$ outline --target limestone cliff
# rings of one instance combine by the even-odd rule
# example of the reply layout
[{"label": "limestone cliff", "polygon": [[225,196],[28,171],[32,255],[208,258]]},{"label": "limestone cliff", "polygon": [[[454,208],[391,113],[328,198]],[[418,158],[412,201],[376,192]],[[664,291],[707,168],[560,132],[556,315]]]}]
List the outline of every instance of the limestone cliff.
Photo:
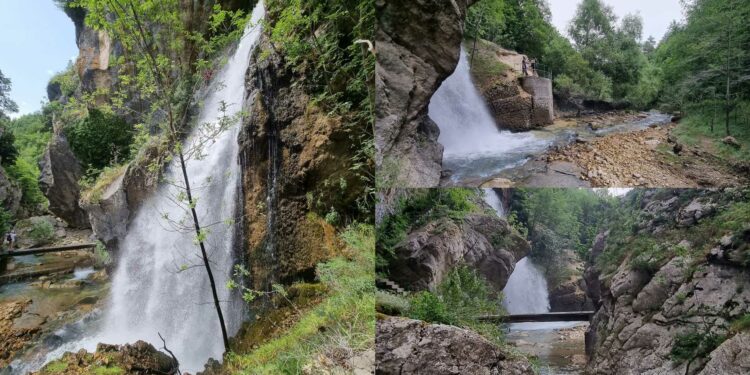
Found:
[{"label": "limestone cliff", "polygon": [[747,211],[748,190],[709,191],[671,190],[629,194],[628,200],[637,210],[635,222],[627,231],[613,229],[611,233],[597,237],[592,253],[593,262],[586,270],[590,296],[599,307],[587,333],[586,344],[590,359],[587,370],[595,374],[740,374],[750,372],[750,364],[747,360],[747,328],[736,323],[747,319],[750,308],[750,255],[748,251],[750,240]]},{"label": "limestone cliff", "polygon": [[299,77],[285,66],[284,57],[273,51],[267,36],[263,36],[247,74],[247,111],[252,114],[246,119],[240,136],[243,192],[244,236],[244,251],[250,266],[252,287],[259,290],[265,290],[271,283],[313,278],[315,265],[334,256],[332,241],[336,241],[332,223],[357,214],[355,201],[365,193],[363,183],[352,171],[352,146],[345,123],[341,117],[330,115],[312,103],[312,99],[300,85],[293,84]]},{"label": "limestone cliff", "polygon": [[[423,290],[434,290],[451,270],[462,264],[469,265],[485,278],[496,291],[502,291],[517,262],[530,252],[530,245],[507,221],[493,214],[476,212],[466,214],[462,219],[440,216],[429,220],[423,225],[413,228],[392,250],[393,255],[387,267],[388,277],[406,289],[414,291]],[[490,208],[485,206],[481,200],[478,204],[489,212]]]},{"label": "limestone cliff", "polygon": [[523,76],[522,69],[522,61],[526,56],[500,47],[491,42],[484,40],[466,41],[465,47],[472,61],[471,70],[474,81],[487,103],[491,113],[500,128],[515,131],[525,131],[551,124],[554,119],[554,115],[551,80],[538,76],[537,72],[528,67],[529,76]]},{"label": "limestone cliff", "polygon": [[442,82],[453,72],[458,62],[467,8],[473,4],[474,0],[435,0],[431,1],[377,0],[376,5],[377,23],[376,32],[377,67],[376,72],[376,123],[375,127],[376,161],[380,180],[387,185],[403,187],[438,187],[442,169],[442,147],[437,141],[440,132],[437,126],[427,115],[429,101]]}]

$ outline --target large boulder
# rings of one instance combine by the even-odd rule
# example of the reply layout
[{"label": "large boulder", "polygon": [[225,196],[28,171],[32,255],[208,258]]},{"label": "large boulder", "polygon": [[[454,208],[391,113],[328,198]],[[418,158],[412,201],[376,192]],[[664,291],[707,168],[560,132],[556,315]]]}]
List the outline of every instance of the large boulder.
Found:
[{"label": "large boulder", "polygon": [[130,215],[130,210],[125,188],[123,184],[126,174],[124,169],[121,174],[110,184],[103,188],[101,192],[97,192],[96,197],[91,197],[87,200],[81,202],[82,207],[88,212],[89,220],[93,231],[96,237],[104,243],[107,248],[111,249],[115,249],[120,239],[124,237],[127,231],[127,226]]},{"label": "large boulder", "polygon": [[376,78],[375,134],[376,156],[379,178],[386,185],[416,187],[434,187],[439,185],[442,169],[442,156],[443,148],[438,142],[439,128],[427,115],[429,101],[440,85],[455,69],[458,63],[466,13],[473,0],[388,0],[377,0],[376,5],[377,23],[375,36],[377,53]]},{"label": "large boulder", "polygon": [[80,187],[78,182],[83,175],[82,167],[70,148],[66,138],[61,134],[55,134],[49,144],[39,164],[41,172],[39,179],[40,188],[49,201],[49,210],[75,228],[89,228],[90,226],[87,213],[79,206],[80,192]]},{"label": "large boulder", "polygon": [[502,291],[515,266],[515,263],[530,252],[530,245],[504,220],[493,215],[471,214],[465,217],[463,221],[457,222],[449,218],[442,218],[428,223],[422,227],[411,232],[406,239],[394,248],[395,259],[389,264],[389,277],[407,290],[432,290],[439,285],[444,278],[452,269],[461,264],[466,264],[477,270],[497,291]]},{"label": "large boulder", "polygon": [[98,373],[139,374],[157,374],[174,375],[179,373],[179,364],[174,358],[158,350],[150,344],[143,341],[138,341],[133,344],[118,345],[98,344],[95,353],[89,353],[83,350],[76,353],[66,352],[61,359],[50,363],[34,374],[39,375],[57,374],[72,375]]},{"label": "large boulder", "polygon": [[507,375],[534,374],[534,370],[529,362],[521,357],[515,358],[496,345],[474,332],[451,326],[430,324],[420,321],[402,318],[389,317],[378,319],[376,326],[376,373],[385,375],[392,374],[404,375],[409,374],[468,374]]}]

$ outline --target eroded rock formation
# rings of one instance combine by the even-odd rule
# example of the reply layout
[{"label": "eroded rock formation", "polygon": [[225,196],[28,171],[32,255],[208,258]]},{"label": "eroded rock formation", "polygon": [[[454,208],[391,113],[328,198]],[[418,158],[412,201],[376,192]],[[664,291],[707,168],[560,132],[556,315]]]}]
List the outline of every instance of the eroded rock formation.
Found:
[{"label": "eroded rock formation", "polygon": [[431,187],[438,186],[441,175],[443,147],[437,142],[439,131],[437,126],[427,115],[429,101],[439,86],[454,70],[458,62],[467,8],[473,4],[474,0],[433,0],[429,1],[377,0],[376,5],[377,22],[376,31],[377,66],[376,71],[376,121],[375,142],[377,151],[376,160],[379,176],[388,186]]},{"label": "eroded rock formation", "polygon": [[262,59],[255,59],[263,51],[272,51],[267,37],[263,36],[247,75],[247,110],[252,114],[244,121],[240,141],[240,156],[242,167],[244,230],[244,247],[254,289],[263,290],[271,283],[313,278],[315,265],[334,256],[332,242],[337,240],[332,226],[324,220],[323,215],[344,217],[351,215],[363,190],[362,181],[352,171],[352,144],[343,119],[326,113],[310,103],[311,99],[300,86],[292,84],[296,75],[284,66],[283,58],[276,53]]},{"label": "eroded rock formation", "polygon": [[49,201],[49,210],[57,216],[66,221],[70,226],[78,228],[86,228],[90,226],[87,213],[79,206],[80,192],[80,187],[78,182],[83,175],[82,167],[72,151],[64,135],[56,132],[47,147],[39,164],[41,174],[39,180],[40,188]]},{"label": "eroded rock formation", "polygon": [[[746,193],[731,190],[694,192],[678,191],[645,192],[639,207],[641,211],[635,228],[641,236],[658,236],[666,254],[675,254],[662,259],[642,254],[626,260],[612,271],[601,272],[590,265],[587,271],[587,281],[596,277],[599,289],[589,286],[590,294],[601,306],[594,317],[586,338],[587,350],[590,356],[589,371],[595,374],[740,374],[750,372],[750,363],[742,355],[747,352],[747,333],[733,331],[730,325],[750,311],[750,272],[747,253],[750,228],[728,233],[720,231],[712,235],[705,232],[691,237],[691,232],[702,230],[699,225],[723,210],[731,209],[732,202],[747,201]],[[594,259],[602,256],[613,244],[604,244],[604,236],[598,236],[592,252]],[[699,248],[693,241],[701,243]]]},{"label": "eroded rock formation", "polygon": [[531,365],[524,357],[515,357],[476,333],[457,327],[425,323],[421,321],[394,317],[385,317],[377,320],[376,327],[376,373],[381,374],[469,374],[508,375],[535,374]]},{"label": "eroded rock formation", "polygon": [[466,264],[476,269],[478,273],[484,276],[497,291],[502,291],[515,266],[516,262],[528,254],[530,250],[528,242],[515,231],[505,220],[493,215],[477,214],[469,214],[461,221],[455,221],[450,218],[441,218],[430,222],[422,227],[411,232],[406,239],[394,248],[395,259],[389,265],[389,277],[407,290],[417,290],[434,289],[453,268],[461,264]]},{"label": "eroded rock formation", "polygon": [[474,54],[473,64],[471,69],[475,84],[484,98],[499,128],[515,131],[525,131],[551,124],[554,120],[554,110],[551,80],[539,76],[528,66],[529,76],[523,76],[522,69],[522,61],[526,56],[500,47],[488,41],[478,40],[476,44],[468,41],[466,47],[469,52]]}]

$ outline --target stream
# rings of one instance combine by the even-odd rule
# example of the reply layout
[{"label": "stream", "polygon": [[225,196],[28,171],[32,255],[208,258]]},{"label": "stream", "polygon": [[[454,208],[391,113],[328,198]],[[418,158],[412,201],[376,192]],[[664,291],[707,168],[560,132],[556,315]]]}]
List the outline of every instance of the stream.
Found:
[{"label": "stream", "polygon": [[[542,323],[515,323],[507,325],[507,331],[506,340],[520,351],[539,359],[539,373],[543,375],[558,375],[577,374],[582,372],[586,362],[583,332],[588,323],[570,322],[544,322]],[[509,314],[537,314],[550,312],[549,291],[546,279],[540,269],[533,263],[533,259],[527,256],[517,262],[513,271],[503,291],[503,305]],[[506,212],[499,196],[494,189],[483,189],[484,201],[492,207],[500,217],[506,217]]]},{"label": "stream", "polygon": [[[207,275],[190,230],[179,230],[187,211],[175,202],[181,191],[170,184],[163,184],[141,206],[129,223],[128,232],[119,247],[119,261],[112,277],[111,291],[105,303],[82,320],[59,329],[48,342],[42,343],[33,358],[14,362],[12,373],[19,374],[34,371],[68,351],[75,352],[82,348],[92,352],[98,343],[123,344],[143,340],[162,348],[161,334],[180,362],[181,370],[193,373],[201,370],[209,358],[222,359],[224,347]],[[188,161],[187,168],[194,194],[198,197],[197,212],[203,227],[210,229],[205,241],[229,335],[235,335],[247,313],[241,297],[224,287],[232,275],[238,254],[235,231],[238,224],[233,221],[240,189],[239,145],[237,139],[241,127],[235,123],[205,144],[199,157]],[[227,116],[231,117],[241,111],[244,103],[245,77],[253,51],[261,34],[261,20],[266,12],[261,0],[255,7],[250,21],[236,49],[211,83],[196,124],[186,143],[195,145],[207,140],[201,137],[209,130],[205,124],[215,124],[221,115],[222,104],[226,104]],[[165,180],[182,182],[179,164],[171,162],[165,173]],[[90,270],[80,268],[73,277],[84,277]]]},{"label": "stream", "polygon": [[517,133],[506,130],[499,129],[484,99],[472,81],[469,63],[466,51],[462,47],[459,62],[453,74],[446,79],[431,99],[429,106],[429,116],[440,128],[439,143],[444,146],[443,169],[449,177],[442,182],[447,186],[477,186],[479,181],[485,181],[496,176],[504,171],[522,166],[534,157],[544,154],[549,148],[556,146],[564,146],[573,142],[578,138],[587,139],[618,133],[632,132],[645,129],[653,125],[670,123],[671,115],[653,111],[642,114],[638,120],[619,124],[596,130],[586,125],[570,125],[561,120],[543,129]]}]

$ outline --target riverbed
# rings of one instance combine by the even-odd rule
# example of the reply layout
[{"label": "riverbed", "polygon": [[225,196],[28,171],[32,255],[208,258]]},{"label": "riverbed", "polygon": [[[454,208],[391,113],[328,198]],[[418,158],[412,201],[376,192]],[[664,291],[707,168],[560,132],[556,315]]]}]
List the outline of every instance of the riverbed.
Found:
[{"label": "riverbed", "polygon": [[[523,180],[532,172],[534,166],[529,163],[549,150],[564,147],[574,142],[585,142],[608,135],[640,131],[648,128],[670,124],[671,115],[653,111],[632,114],[619,112],[588,116],[578,119],[559,119],[553,124],[542,129],[519,133],[515,133],[494,129],[495,134],[488,134],[483,138],[492,137],[497,145],[493,148],[477,148],[473,150],[457,150],[447,147],[443,162],[445,175],[441,183],[444,186],[479,186],[489,180],[503,178],[512,183]],[[475,138],[483,135],[470,133]],[[465,138],[464,142],[471,144],[471,140]]]},{"label": "riverbed", "polygon": [[522,325],[512,325],[506,337],[507,342],[515,347],[521,352],[536,358],[539,375],[561,375],[582,374],[586,365],[585,344],[584,335],[589,323],[551,322],[553,323],[526,323]]}]

